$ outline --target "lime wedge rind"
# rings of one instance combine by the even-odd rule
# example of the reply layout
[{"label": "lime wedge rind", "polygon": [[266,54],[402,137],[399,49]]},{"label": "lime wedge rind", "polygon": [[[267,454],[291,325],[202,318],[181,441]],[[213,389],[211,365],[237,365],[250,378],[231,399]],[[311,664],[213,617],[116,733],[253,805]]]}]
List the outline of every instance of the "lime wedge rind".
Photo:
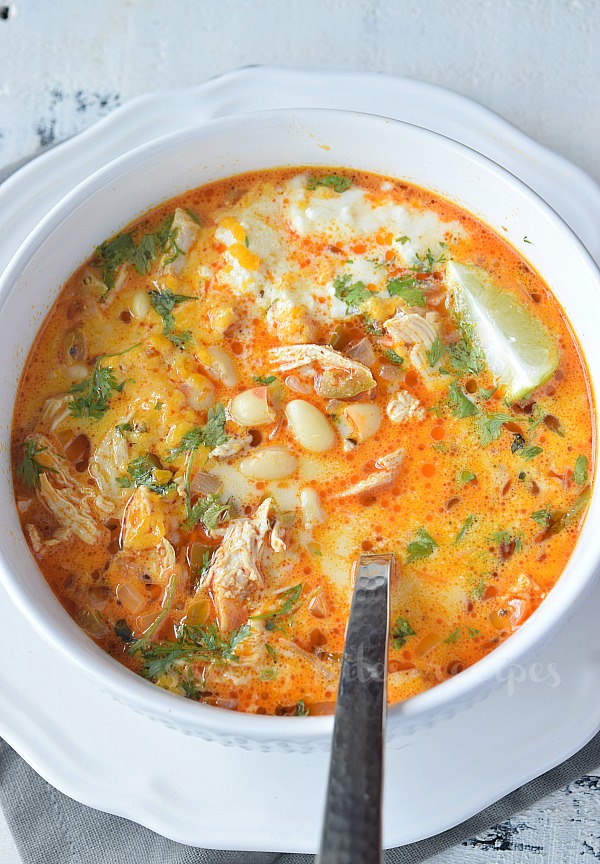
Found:
[{"label": "lime wedge rind", "polygon": [[559,351],[555,340],[538,318],[512,294],[499,288],[486,271],[473,265],[466,265],[451,261],[446,266],[446,283],[452,295],[457,313],[462,321],[473,328],[473,339],[484,355],[488,366],[498,383],[507,386],[506,398],[510,401],[519,400],[546,382],[556,371],[559,361]]}]

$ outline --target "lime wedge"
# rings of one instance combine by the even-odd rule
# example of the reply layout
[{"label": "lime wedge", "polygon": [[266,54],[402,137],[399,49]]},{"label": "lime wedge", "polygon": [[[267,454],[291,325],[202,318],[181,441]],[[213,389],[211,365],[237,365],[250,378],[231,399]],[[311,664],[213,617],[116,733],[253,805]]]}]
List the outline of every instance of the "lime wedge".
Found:
[{"label": "lime wedge", "polygon": [[508,401],[516,401],[532,391],[549,379],[556,370],[559,360],[559,351],[555,340],[540,321],[511,293],[500,289],[485,270],[471,265],[464,265],[449,261],[446,268],[446,283],[452,294],[459,317],[473,329],[472,338],[484,354],[488,367],[499,383],[506,385]]}]

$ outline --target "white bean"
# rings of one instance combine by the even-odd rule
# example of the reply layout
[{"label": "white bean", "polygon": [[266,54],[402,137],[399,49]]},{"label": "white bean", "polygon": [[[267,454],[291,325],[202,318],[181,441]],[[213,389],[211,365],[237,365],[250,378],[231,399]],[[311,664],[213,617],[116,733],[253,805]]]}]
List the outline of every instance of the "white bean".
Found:
[{"label": "white bean", "polygon": [[269,406],[268,401],[268,391],[266,386],[261,386],[244,391],[233,398],[229,408],[229,412],[233,420],[243,426],[250,427],[263,425],[271,423],[275,420],[276,416]]},{"label": "white bean", "polygon": [[381,411],[378,405],[374,403],[355,403],[348,405],[345,409],[344,414],[346,418],[354,427],[359,442],[363,441],[367,438],[375,434],[379,429],[381,422]]},{"label": "white bean", "polygon": [[212,365],[206,369],[208,373],[215,381],[221,381],[226,387],[233,387],[237,385],[238,381],[238,376],[235,364],[233,360],[225,350],[217,346],[211,346],[206,349],[212,361]]},{"label": "white bean", "polygon": [[297,461],[293,454],[285,448],[280,446],[269,446],[257,450],[243,460],[238,467],[243,476],[258,480],[276,480],[290,475],[296,470]]},{"label": "white bean", "polygon": [[150,309],[151,303],[147,292],[143,291],[137,291],[132,296],[129,310],[132,316],[139,319],[144,318]]},{"label": "white bean", "polygon": [[335,444],[335,434],[332,427],[324,415],[312,404],[304,400],[299,399],[289,402],[285,411],[293,435],[302,446],[313,452],[321,452],[329,449]]},{"label": "white bean", "polygon": [[305,528],[309,530],[319,524],[325,521],[326,515],[321,507],[318,493],[313,489],[309,487],[300,490],[300,500],[303,517],[303,523]]}]

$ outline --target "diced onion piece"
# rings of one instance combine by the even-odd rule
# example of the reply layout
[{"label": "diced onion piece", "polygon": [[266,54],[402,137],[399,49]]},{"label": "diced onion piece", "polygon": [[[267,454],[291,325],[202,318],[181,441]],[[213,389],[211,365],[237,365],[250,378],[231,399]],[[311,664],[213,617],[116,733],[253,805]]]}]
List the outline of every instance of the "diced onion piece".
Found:
[{"label": "diced onion piece", "polygon": [[107,634],[109,630],[102,618],[97,611],[94,612],[89,609],[84,609],[78,616],[77,621],[80,627],[91,637],[97,639],[101,638]]},{"label": "diced onion piece", "polygon": [[310,395],[313,391],[313,386],[305,381],[303,381],[296,375],[288,375],[284,382],[287,387],[295,392],[305,395]]},{"label": "diced onion piece", "polygon": [[313,452],[322,452],[331,448],[335,442],[335,433],[327,418],[313,405],[307,401],[298,399],[288,403],[285,412],[293,435],[302,446]]},{"label": "diced onion piece", "polygon": [[256,450],[242,461],[239,466],[240,471],[244,476],[259,480],[270,480],[279,479],[291,475],[297,469],[297,461],[294,455],[283,446],[270,446]]},{"label": "diced onion piece", "polygon": [[376,357],[370,341],[367,337],[363,337],[362,339],[348,347],[345,352],[346,356],[361,363],[365,366],[370,367],[375,363]]},{"label": "diced onion piece", "polygon": [[213,380],[220,381],[227,387],[233,387],[237,385],[238,381],[238,375],[234,361],[228,353],[223,349],[217,346],[211,346],[206,349],[206,353],[210,359],[210,363],[206,366],[206,371]]},{"label": "diced onion piece", "polygon": [[381,411],[379,407],[376,403],[352,403],[345,408],[344,415],[354,428],[357,440],[361,442],[373,435],[378,431],[381,423]]},{"label": "diced onion piece", "polygon": [[268,401],[268,389],[265,385],[244,391],[233,398],[230,404],[229,412],[233,420],[242,426],[253,427],[272,423],[277,417],[270,407]]},{"label": "diced onion piece", "polygon": [[308,607],[309,612],[316,618],[321,619],[327,617],[328,611],[322,592],[320,592],[310,600]]},{"label": "diced onion piece", "polygon": [[128,611],[132,613],[137,613],[144,605],[147,599],[133,586],[128,582],[118,584],[116,590],[117,601]]},{"label": "diced onion piece", "polygon": [[222,481],[213,475],[198,470],[190,484],[190,491],[194,494],[205,494],[207,495],[216,494],[222,489]]}]

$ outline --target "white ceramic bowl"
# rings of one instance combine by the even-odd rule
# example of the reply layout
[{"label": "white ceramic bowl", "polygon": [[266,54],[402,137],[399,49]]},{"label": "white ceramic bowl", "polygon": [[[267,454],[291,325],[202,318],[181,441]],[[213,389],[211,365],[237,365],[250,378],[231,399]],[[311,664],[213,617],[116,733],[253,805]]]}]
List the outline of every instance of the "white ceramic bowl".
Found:
[{"label": "white ceramic bowl", "polygon": [[[287,750],[308,750],[328,746],[333,721],[331,717],[287,718],[247,715],[195,703],[166,692],[125,669],[96,646],[60,606],[41,575],[23,537],[14,505],[9,459],[11,420],[19,376],[35,335],[66,278],[93,253],[94,248],[146,210],[190,188],[242,172],[285,165],[350,167],[389,175],[431,189],[481,218],[516,247],[545,279],[564,308],[582,346],[594,386],[600,382],[600,274],[585,249],[561,219],[523,183],[497,165],[464,146],[429,131],[386,118],[332,110],[293,110],[261,112],[221,119],[149,143],[121,157],[83,182],[51,211],[20,248],[0,280],[0,449],[0,498],[4,503],[4,518],[0,526],[0,580],[34,627],[104,689],[125,704],[184,733],[245,747]],[[539,609],[501,646],[464,672],[388,711],[388,738],[427,726],[475,703],[510,676],[520,676],[525,660],[547,643],[595,581],[600,560],[600,541],[593,531],[600,512],[600,494],[595,487],[583,532],[564,573]]]}]

